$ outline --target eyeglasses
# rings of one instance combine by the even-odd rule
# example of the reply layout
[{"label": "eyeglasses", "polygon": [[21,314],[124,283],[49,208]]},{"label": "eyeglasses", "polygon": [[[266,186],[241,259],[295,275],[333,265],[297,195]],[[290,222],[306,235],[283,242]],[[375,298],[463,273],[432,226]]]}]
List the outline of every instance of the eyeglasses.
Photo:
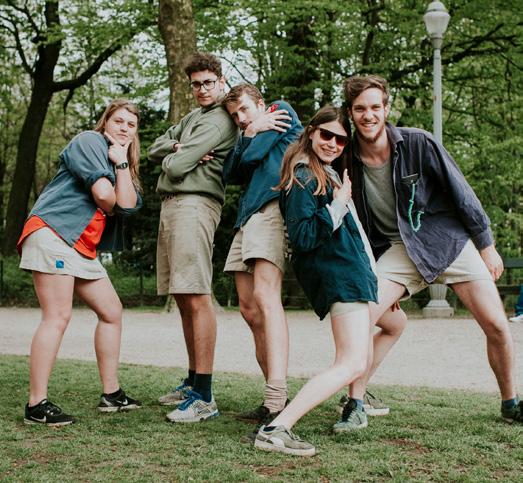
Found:
[{"label": "eyeglasses", "polygon": [[320,138],[324,141],[329,141],[333,139],[334,137],[336,143],[340,148],[344,148],[348,143],[349,140],[348,137],[343,135],[337,134],[326,129],[322,128],[318,128]]},{"label": "eyeglasses", "polygon": [[202,82],[194,81],[189,84],[194,91],[199,92],[203,86],[206,91],[208,91],[214,89],[215,85],[218,80],[218,79],[213,80],[209,79],[207,79]]}]

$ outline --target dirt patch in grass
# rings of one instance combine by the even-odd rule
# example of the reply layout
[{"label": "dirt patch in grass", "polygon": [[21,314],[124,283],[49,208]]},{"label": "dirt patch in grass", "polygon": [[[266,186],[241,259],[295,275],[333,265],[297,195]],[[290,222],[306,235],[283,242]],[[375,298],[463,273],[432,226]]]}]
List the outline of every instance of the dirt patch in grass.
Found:
[{"label": "dirt patch in grass", "polygon": [[382,440],[387,444],[405,449],[409,451],[413,452],[417,454],[425,454],[431,451],[429,449],[414,441],[402,438],[398,438],[396,439],[388,439]]}]

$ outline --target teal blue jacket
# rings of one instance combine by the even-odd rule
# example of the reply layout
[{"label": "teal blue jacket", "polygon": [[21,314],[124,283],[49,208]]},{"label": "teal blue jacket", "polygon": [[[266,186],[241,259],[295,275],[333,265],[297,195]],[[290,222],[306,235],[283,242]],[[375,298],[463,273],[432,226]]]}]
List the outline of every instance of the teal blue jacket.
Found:
[{"label": "teal blue jacket", "polygon": [[[63,239],[69,245],[73,247],[93,217],[97,207],[91,192],[91,188],[96,181],[103,177],[107,178],[114,186],[116,181],[114,164],[110,161],[108,155],[109,143],[103,135],[95,131],[85,131],[75,136],[59,155],[59,168],[57,173],[38,198],[29,215],[37,215]],[[137,205],[133,208],[122,208],[115,204],[114,215],[106,217],[106,225],[98,249],[103,250],[122,250],[124,244],[123,227],[123,218],[137,211],[142,206],[142,199],[137,192]]]},{"label": "teal blue jacket", "polygon": [[240,136],[233,150],[229,152],[224,164],[223,173],[224,183],[244,185],[244,191],[240,199],[237,218],[234,228],[237,229],[247,222],[252,215],[257,212],[268,202],[278,198],[279,194],[272,189],[279,184],[282,159],[287,147],[297,139],[303,130],[302,126],[294,109],[286,101],[276,101],[268,107],[273,110],[286,109],[291,118],[290,126],[285,133],[273,130],[261,132],[252,138]]},{"label": "teal blue jacket", "polygon": [[373,271],[356,223],[350,212],[345,216],[340,227],[334,231],[332,219],[326,205],[333,202],[333,192],[330,186],[325,195],[313,195],[318,183],[309,168],[301,166],[296,169],[296,176],[301,185],[294,184],[289,192],[282,191],[280,195],[280,206],[286,225],[292,250],[291,262],[298,280],[317,315],[322,319],[327,315],[332,304],[336,302],[377,301],[377,278]]}]

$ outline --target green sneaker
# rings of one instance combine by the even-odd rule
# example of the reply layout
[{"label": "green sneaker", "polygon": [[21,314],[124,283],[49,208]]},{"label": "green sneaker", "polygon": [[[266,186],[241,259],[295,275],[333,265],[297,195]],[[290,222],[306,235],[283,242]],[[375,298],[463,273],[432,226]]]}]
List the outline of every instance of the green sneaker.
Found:
[{"label": "green sneaker", "polygon": [[[363,407],[367,416],[372,416],[372,417],[389,415],[391,409],[379,399],[367,391],[364,396],[364,402]],[[349,399],[347,395],[343,395],[340,399],[337,406],[337,412],[341,415],[345,406]]]},{"label": "green sneaker", "polygon": [[519,403],[511,408],[507,409],[501,408],[501,415],[504,420],[510,423],[514,423],[515,422],[519,423],[523,423],[523,401],[519,401]]},{"label": "green sneaker", "polygon": [[334,433],[339,433],[355,431],[364,428],[368,426],[367,415],[363,409],[358,409],[355,401],[351,399],[344,407],[341,420],[334,424],[333,429]]},{"label": "green sneaker", "polygon": [[255,437],[254,447],[264,451],[278,452],[298,456],[315,456],[315,448],[313,445],[302,440],[299,437],[283,426],[271,427],[269,431],[266,426],[262,426]]}]

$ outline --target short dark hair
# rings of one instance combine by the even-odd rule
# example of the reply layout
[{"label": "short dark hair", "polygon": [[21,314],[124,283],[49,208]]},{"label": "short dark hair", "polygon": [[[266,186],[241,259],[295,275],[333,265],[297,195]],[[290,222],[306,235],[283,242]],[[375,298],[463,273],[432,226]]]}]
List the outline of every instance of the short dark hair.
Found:
[{"label": "short dark hair", "polygon": [[244,94],[246,94],[256,103],[263,99],[262,95],[258,88],[252,84],[248,83],[242,83],[231,88],[231,90],[227,93],[222,102],[224,106],[231,103],[235,103],[239,101],[240,97]]},{"label": "short dark hair", "polygon": [[382,91],[383,95],[383,102],[384,106],[387,106],[389,101],[389,95],[388,82],[382,77],[375,75],[367,75],[363,76],[353,76],[347,79],[344,84],[344,90],[346,105],[350,111],[353,101],[364,91],[371,88],[376,88]]},{"label": "short dark hair", "polygon": [[190,80],[190,78],[193,73],[209,70],[215,74],[220,78],[222,77],[222,67],[220,59],[214,55],[209,53],[197,52],[189,58],[184,70]]}]

